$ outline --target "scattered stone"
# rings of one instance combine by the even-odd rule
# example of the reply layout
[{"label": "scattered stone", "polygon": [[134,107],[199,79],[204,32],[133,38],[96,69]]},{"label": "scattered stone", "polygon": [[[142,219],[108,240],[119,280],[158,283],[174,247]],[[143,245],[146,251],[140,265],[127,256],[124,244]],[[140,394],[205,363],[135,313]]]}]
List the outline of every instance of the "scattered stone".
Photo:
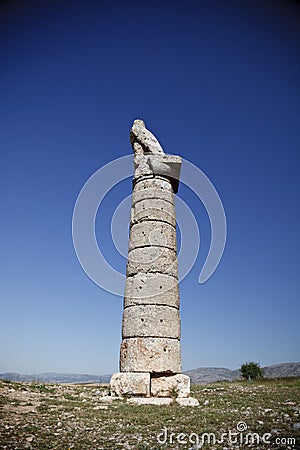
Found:
[{"label": "scattered stone", "polygon": [[115,400],[119,400],[119,397],[109,396],[100,396],[97,400],[98,402],[109,403],[113,402]]},{"label": "scattered stone", "polygon": [[203,443],[197,443],[193,445],[189,450],[198,450],[202,448],[203,447]]},{"label": "scattered stone", "polygon": [[293,425],[293,429],[295,430],[299,430],[300,428],[300,423],[296,423],[294,424]]}]

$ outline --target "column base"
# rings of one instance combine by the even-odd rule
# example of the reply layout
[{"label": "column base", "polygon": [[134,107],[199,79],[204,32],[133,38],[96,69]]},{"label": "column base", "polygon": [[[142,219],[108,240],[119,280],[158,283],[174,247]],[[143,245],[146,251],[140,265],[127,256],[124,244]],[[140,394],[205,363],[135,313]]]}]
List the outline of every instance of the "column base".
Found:
[{"label": "column base", "polygon": [[[176,400],[180,404],[184,404],[184,399],[188,400],[190,392],[190,379],[187,375],[181,374],[166,375],[160,374],[151,374],[147,372],[120,372],[112,375],[110,382],[111,394],[113,396],[124,397],[155,398],[166,399],[166,404],[170,401]],[[165,404],[163,400],[162,402],[158,404]]]},{"label": "column base", "polygon": [[110,385],[111,395],[120,397],[127,396],[141,396],[150,397],[150,373],[142,372],[120,372],[113,374],[110,381]]},{"label": "column base", "polygon": [[190,379],[187,375],[181,374],[174,374],[176,375],[165,376],[155,375],[151,377],[151,383],[150,390],[151,396],[156,397],[166,397],[185,398],[189,396],[190,392]]}]

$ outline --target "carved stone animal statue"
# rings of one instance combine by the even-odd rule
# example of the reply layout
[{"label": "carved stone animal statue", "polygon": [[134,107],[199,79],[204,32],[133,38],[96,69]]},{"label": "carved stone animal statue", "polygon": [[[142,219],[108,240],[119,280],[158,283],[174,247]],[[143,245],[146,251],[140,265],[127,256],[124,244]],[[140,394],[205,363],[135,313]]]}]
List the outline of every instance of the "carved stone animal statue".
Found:
[{"label": "carved stone animal statue", "polygon": [[138,119],[134,121],[132,127],[130,131],[130,140],[133,150],[136,155],[141,154],[165,154],[160,144],[154,135],[147,129],[143,120]]}]

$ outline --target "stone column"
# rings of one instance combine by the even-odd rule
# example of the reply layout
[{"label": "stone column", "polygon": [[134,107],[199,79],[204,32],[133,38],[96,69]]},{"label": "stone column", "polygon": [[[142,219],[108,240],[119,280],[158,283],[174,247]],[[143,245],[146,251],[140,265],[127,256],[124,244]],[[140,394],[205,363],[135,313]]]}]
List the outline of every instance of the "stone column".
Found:
[{"label": "stone column", "polygon": [[190,388],[189,377],[181,373],[180,324],[176,230],[176,219],[174,205],[174,195],[178,189],[181,161],[179,156],[165,155],[156,139],[145,127],[143,121],[135,121],[131,131],[131,141],[133,145],[135,170],[133,184],[130,232],[122,329],[122,340],[120,352],[120,372],[113,375],[111,381],[111,391],[113,395],[129,395],[143,397],[168,397],[172,395],[180,397],[188,397]]}]

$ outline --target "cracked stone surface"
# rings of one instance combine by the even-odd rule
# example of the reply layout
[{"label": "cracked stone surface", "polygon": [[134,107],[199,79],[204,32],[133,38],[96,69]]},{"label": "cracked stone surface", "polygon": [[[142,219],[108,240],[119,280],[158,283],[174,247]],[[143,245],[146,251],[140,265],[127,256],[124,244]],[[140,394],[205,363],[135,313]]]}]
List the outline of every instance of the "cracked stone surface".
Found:
[{"label": "cracked stone surface", "polygon": [[166,247],[172,249],[176,253],[176,229],[171,225],[167,223],[158,221],[144,221],[135,224],[131,227],[130,232],[129,251],[139,247],[152,246]]},{"label": "cracked stone surface", "polygon": [[124,309],[122,328],[122,337],[125,338],[140,336],[151,337],[166,337],[176,339],[180,339],[180,325],[179,310],[175,308],[170,308],[169,306],[147,305],[140,305],[138,306],[132,306]]},{"label": "cracked stone surface", "polygon": [[135,338],[122,339],[120,362],[120,372],[134,372],[167,373],[173,374],[176,373],[181,373],[181,362],[180,341],[176,339],[152,337],[135,337]]},{"label": "cracked stone surface", "polygon": [[174,193],[172,187],[172,186],[169,180],[161,177],[156,178],[152,176],[149,178],[145,177],[147,178],[141,179],[137,182],[139,183],[135,183],[133,193],[133,203],[135,203],[134,198],[135,194],[136,194],[141,191],[148,190],[149,190],[149,194],[148,197],[150,198],[152,197],[151,192],[153,190],[157,190],[165,192],[165,191],[169,193],[169,196],[170,194],[173,200],[174,196]]},{"label": "cracked stone surface", "polygon": [[167,274],[157,273],[139,273],[135,275],[127,278],[126,285],[124,303],[124,307],[132,306],[134,305],[149,304],[164,305],[179,308],[179,292],[177,278],[174,277]]},{"label": "cracked stone surface", "polygon": [[158,397],[168,397],[172,395],[172,392],[176,393],[178,398],[185,398],[189,396],[190,392],[190,379],[187,375],[181,374],[175,374],[177,375],[155,377],[151,379],[151,395]]},{"label": "cracked stone surface", "polygon": [[172,188],[170,183],[163,180],[158,180],[160,182],[160,186],[153,186],[153,182],[157,180],[151,178],[151,180],[141,181],[137,183],[133,191],[132,196],[132,204],[134,205],[140,201],[147,199],[160,199],[168,202],[174,205],[174,196]]},{"label": "cracked stone surface", "polygon": [[149,198],[140,201],[134,204],[131,209],[131,220],[130,224],[132,225],[145,220],[151,221],[160,221],[168,223],[174,227],[176,226],[176,220],[174,206],[169,202],[163,199]]},{"label": "cracked stone surface", "polygon": [[150,395],[150,373],[124,372],[116,373],[112,375],[110,382],[111,394],[114,396],[135,395],[148,396]]},{"label": "cracked stone surface", "polygon": [[127,276],[131,276],[142,273],[161,273],[168,274],[172,276],[177,278],[178,274],[178,269],[177,256],[175,251],[171,249],[152,246],[150,247],[135,248],[128,253],[127,272]]}]

